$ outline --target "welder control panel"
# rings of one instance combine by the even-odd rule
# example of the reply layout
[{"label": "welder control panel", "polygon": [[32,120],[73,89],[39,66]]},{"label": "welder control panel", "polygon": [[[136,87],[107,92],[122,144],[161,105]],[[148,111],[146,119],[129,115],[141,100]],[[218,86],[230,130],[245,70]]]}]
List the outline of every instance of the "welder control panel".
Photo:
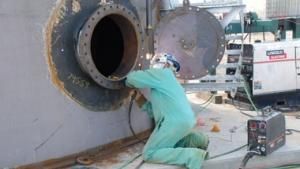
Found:
[{"label": "welder control panel", "polygon": [[285,130],[285,119],[281,112],[270,111],[272,112],[269,112],[264,115],[259,116],[249,120],[248,123],[247,127],[248,133],[248,148],[250,151],[252,150],[260,152],[261,155],[265,156],[271,153],[284,145],[286,141]]}]

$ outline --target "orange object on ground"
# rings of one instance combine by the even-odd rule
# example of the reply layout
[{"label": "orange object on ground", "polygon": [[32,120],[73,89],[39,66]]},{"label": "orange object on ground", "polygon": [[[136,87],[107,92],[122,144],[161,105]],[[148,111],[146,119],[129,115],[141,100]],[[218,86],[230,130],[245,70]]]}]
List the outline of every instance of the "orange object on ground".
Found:
[{"label": "orange object on ground", "polygon": [[220,132],[221,130],[219,125],[218,124],[214,124],[211,130],[211,132]]}]

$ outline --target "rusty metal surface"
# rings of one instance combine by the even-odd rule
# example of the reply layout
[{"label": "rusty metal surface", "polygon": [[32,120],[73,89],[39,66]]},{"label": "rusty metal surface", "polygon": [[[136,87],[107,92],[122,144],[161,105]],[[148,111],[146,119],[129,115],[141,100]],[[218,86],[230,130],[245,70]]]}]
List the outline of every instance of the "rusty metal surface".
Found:
[{"label": "rusty metal surface", "polygon": [[[56,7],[48,24],[46,30],[47,58],[52,81],[64,94],[86,108],[95,111],[101,111],[116,110],[121,106],[128,95],[128,89],[111,90],[106,87],[111,84],[101,86],[92,79],[96,76],[91,77],[80,68],[76,58],[76,45],[78,33],[86,21],[91,22],[92,18],[91,15],[98,15],[98,11],[104,13],[98,0],[79,0],[75,1],[71,0],[64,0]],[[131,12],[131,18],[135,17],[135,23],[139,23],[139,16],[135,7],[128,1],[115,0],[113,4],[118,4],[125,7],[127,12]],[[147,68],[147,63],[143,62],[137,64],[133,61],[132,69],[143,69]],[[120,83],[116,82],[117,87],[110,87],[113,88],[119,88]],[[139,53],[138,58],[143,57],[142,53]],[[141,43],[138,48],[143,48]],[[107,10],[110,11],[110,5]],[[142,29],[136,26],[138,30]],[[140,40],[142,39],[142,35],[140,35]],[[105,59],[111,59],[109,56]],[[104,80],[108,81],[110,80],[106,79]]]},{"label": "rusty metal surface", "polygon": [[[39,169],[43,168],[52,169],[58,169],[67,168],[70,166],[74,165],[78,165],[78,159],[86,159],[92,162],[105,165],[106,166],[117,162],[117,160],[112,160],[112,158],[114,159],[115,155],[121,152],[128,152],[128,149],[132,146],[136,145],[140,143],[140,141],[138,140],[133,136],[125,138],[110,143],[105,145],[103,145],[88,149],[84,151],[59,158],[51,159],[44,161],[32,164],[21,166],[15,167],[15,169]],[[137,134],[138,137],[143,139],[144,140],[148,139],[152,131],[151,129],[147,130]]]},{"label": "rusty metal surface", "polygon": [[[146,57],[144,57],[145,53],[145,49],[143,43],[144,42],[143,35],[144,33],[137,15],[135,15],[133,11],[124,6],[120,4],[110,4],[99,7],[89,18],[84,25],[82,29],[79,34],[79,39],[77,45],[77,49],[78,53],[77,58],[81,66],[85,72],[89,74],[92,79],[98,84],[106,88],[113,89],[119,89],[124,87],[124,79],[128,73],[136,67],[137,69],[141,69],[142,65],[146,65],[147,63]],[[93,49],[92,40],[95,35],[94,31],[99,23],[106,18],[111,19],[119,27],[122,34],[123,38],[120,39],[124,45],[123,49],[117,49],[112,46],[107,46],[112,53],[97,52],[97,56],[91,56],[96,54],[93,54],[91,49]],[[97,66],[95,62],[95,57],[99,58],[99,62],[109,63],[117,59],[113,57],[114,50],[121,50],[123,57],[119,65],[115,69],[111,75],[105,75],[100,71],[104,69],[99,66],[105,67],[106,65]],[[100,36],[96,38],[102,38],[108,43],[110,38],[112,38],[112,35],[107,37]],[[102,45],[100,44],[94,44],[95,48],[101,48],[95,45]],[[113,42],[111,43],[115,44],[118,42]]]},{"label": "rusty metal surface", "polygon": [[165,52],[172,53],[178,59],[182,66],[182,68],[178,75],[179,78],[187,80],[200,78],[208,74],[209,70],[215,68],[221,60],[223,56],[225,48],[225,38],[224,31],[219,22],[212,14],[201,8],[189,6],[177,8],[166,15],[161,21],[157,27],[155,34],[155,53]]}]

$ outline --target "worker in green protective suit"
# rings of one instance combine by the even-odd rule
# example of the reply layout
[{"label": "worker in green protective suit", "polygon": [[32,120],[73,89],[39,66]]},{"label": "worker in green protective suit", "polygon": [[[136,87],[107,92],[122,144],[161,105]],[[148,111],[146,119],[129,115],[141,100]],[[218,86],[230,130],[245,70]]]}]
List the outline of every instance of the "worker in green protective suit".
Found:
[{"label": "worker in green protective suit", "polygon": [[151,92],[149,101],[141,94],[136,99],[137,104],[144,110],[155,120],[155,128],[144,148],[143,153],[143,157],[146,162],[171,164],[184,166],[190,169],[200,169],[203,161],[209,155],[206,151],[208,144],[208,137],[204,134],[192,131],[192,129],[195,125],[196,121],[194,113],[190,106],[184,91],[174,74],[180,70],[180,66],[175,57],[169,54],[164,53],[156,56],[152,68],[144,71],[136,71],[132,72],[127,76],[126,83],[128,87],[141,89],[142,88],[150,88]]}]

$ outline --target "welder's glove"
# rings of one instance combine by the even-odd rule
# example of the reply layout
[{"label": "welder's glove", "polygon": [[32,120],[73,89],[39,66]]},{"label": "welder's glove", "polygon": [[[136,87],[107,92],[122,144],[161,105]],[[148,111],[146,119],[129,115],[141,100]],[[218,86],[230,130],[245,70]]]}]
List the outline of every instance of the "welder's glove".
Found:
[{"label": "welder's glove", "polygon": [[132,90],[130,94],[132,98],[133,96],[136,102],[140,109],[141,108],[142,108],[144,104],[148,101],[144,95],[138,90]]},{"label": "welder's glove", "polygon": [[140,108],[148,101],[142,93],[138,98],[137,96],[136,102]]}]

